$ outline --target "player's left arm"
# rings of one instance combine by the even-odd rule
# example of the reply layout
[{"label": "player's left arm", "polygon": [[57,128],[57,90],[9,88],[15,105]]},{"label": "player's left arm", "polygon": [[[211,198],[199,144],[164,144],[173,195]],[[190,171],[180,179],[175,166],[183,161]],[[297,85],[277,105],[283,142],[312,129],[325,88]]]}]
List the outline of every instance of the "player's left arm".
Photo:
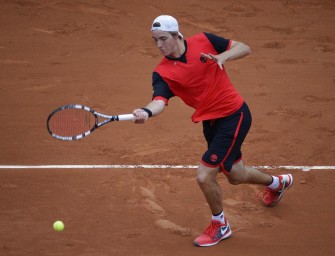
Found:
[{"label": "player's left arm", "polygon": [[251,50],[249,46],[241,42],[234,41],[232,40],[230,48],[226,51],[218,55],[221,60],[222,58],[223,63],[230,60],[235,60],[246,56],[250,54],[251,52]]},{"label": "player's left arm", "polygon": [[252,52],[249,46],[241,42],[239,42],[231,40],[230,47],[225,51],[219,54],[205,53],[201,53],[201,56],[214,61],[218,63],[220,69],[223,69],[223,64],[227,61],[239,59],[248,55]]}]

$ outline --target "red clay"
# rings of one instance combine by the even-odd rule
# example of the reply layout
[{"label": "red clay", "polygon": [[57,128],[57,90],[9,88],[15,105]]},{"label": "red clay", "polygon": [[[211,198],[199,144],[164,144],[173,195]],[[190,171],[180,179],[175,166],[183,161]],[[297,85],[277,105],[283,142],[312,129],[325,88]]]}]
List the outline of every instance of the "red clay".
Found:
[{"label": "red clay", "polygon": [[[198,164],[206,145],[202,135],[201,124],[192,124],[190,117],[193,111],[177,99],[173,99],[163,114],[142,126],[124,122],[107,125],[81,141],[73,142],[59,141],[49,136],[45,124],[48,114],[58,106],[71,103],[85,104],[107,114],[124,114],[144,105],[151,100],[151,73],[161,57],[151,38],[150,25],[155,16],[166,13],[179,19],[181,31],[185,37],[204,31],[215,33],[248,44],[253,52],[249,57],[225,64],[231,79],[250,106],[254,119],[252,128],[244,144],[244,162],[248,165],[334,165],[335,153],[334,85],[335,81],[334,42],[335,6],[332,0],[276,1],[217,1],[213,0],[157,1],[26,1],[2,1],[0,8],[0,117],[2,121],[0,137],[0,165],[83,164]],[[210,248],[193,247],[193,239],[209,224],[210,212],[196,183],[194,169],[101,169],[5,170],[0,170],[0,255],[165,255],[246,255],[333,255],[335,250],[335,214],[334,189],[335,175],[333,171],[267,170],[275,174],[290,172],[294,175],[295,183],[275,208],[263,207],[257,197],[260,187],[248,185],[231,186],[222,174],[219,181],[223,188],[225,212],[233,229],[233,237]],[[66,224],[64,232],[54,232],[52,225],[58,218]]]}]

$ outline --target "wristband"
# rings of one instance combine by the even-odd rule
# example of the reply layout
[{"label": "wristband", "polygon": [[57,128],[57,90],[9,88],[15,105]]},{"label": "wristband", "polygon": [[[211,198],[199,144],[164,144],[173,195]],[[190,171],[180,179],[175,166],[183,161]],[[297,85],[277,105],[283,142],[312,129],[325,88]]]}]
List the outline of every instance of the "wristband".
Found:
[{"label": "wristband", "polygon": [[151,117],[152,117],[152,111],[151,111],[147,108],[140,108],[143,110],[147,113],[148,113],[148,116]]}]

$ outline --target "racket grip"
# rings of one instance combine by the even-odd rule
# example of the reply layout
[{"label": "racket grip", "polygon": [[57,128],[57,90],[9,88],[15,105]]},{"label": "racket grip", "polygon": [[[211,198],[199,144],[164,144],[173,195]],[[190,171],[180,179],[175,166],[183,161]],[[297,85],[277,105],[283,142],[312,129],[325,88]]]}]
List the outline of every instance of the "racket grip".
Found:
[{"label": "racket grip", "polygon": [[122,115],[118,115],[118,120],[121,121],[127,121],[132,120],[134,119],[134,115],[132,114],[120,114]]}]

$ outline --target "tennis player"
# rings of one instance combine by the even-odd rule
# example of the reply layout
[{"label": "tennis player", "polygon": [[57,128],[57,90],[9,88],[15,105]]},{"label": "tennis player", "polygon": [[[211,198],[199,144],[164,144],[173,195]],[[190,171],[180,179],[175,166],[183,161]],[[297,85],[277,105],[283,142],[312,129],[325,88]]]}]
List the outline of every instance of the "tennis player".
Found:
[{"label": "tennis player", "polygon": [[211,246],[230,236],[232,232],[228,221],[224,214],[221,188],[216,179],[219,172],[225,174],[231,184],[260,184],[265,186],[264,190],[260,194],[265,206],[274,206],[280,201],[285,190],[291,187],[293,183],[293,178],[291,174],[285,174],[277,176],[272,176],[250,167],[244,166],[242,159],[241,147],[251,125],[252,118],[247,104],[231,83],[224,67],[226,62],[242,58],[250,54],[251,50],[246,44],[209,33],[200,33],[185,39],[179,31],[179,26],[177,21],[173,16],[161,15],[153,21],[151,29],[152,37],[161,53],[164,57],[155,69],[152,76],[153,90],[152,100],[146,107],[133,110],[136,124],[143,124],[150,117],[159,115],[167,105],[171,97],[178,96],[188,105],[195,109],[192,119],[194,123],[202,122],[204,136],[207,142],[208,148],[204,153],[197,171],[197,181],[203,193],[212,213],[211,223],[200,236],[193,241],[196,246]]}]

